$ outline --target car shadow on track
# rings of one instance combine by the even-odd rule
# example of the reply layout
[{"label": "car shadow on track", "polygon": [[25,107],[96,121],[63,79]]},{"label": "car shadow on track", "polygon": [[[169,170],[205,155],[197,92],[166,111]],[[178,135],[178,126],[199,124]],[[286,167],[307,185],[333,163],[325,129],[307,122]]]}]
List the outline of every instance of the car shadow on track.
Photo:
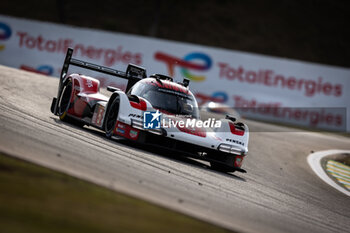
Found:
[{"label": "car shadow on track", "polygon": [[199,161],[199,159],[193,158],[186,155],[181,154],[181,152],[174,151],[164,148],[151,145],[146,145],[138,143],[125,139],[116,140],[114,139],[115,142],[122,144],[131,148],[137,148],[138,150],[145,151],[151,153],[155,156],[159,156],[165,158],[170,159],[173,161],[179,162],[185,164],[202,169],[204,169],[217,174],[236,179],[237,180],[247,182],[244,178],[231,173],[219,171],[213,169],[203,161]]},{"label": "car shadow on track", "polygon": [[140,151],[145,152],[152,153],[153,156],[157,156],[169,159],[173,161],[188,165],[202,169],[204,169],[214,173],[240,181],[246,182],[246,179],[230,172],[226,172],[218,171],[213,169],[203,161],[199,161],[197,158],[193,158],[183,154],[179,155],[182,152],[175,151],[161,147],[139,143],[134,143],[136,142],[130,140],[121,138],[119,139],[110,139],[106,137],[104,132],[100,130],[96,129],[92,127],[82,127],[66,122],[64,122],[56,118],[51,117],[57,124],[61,124],[65,125],[89,132],[96,136],[98,136],[102,139],[107,142],[113,142],[127,147],[130,149],[136,149]]}]

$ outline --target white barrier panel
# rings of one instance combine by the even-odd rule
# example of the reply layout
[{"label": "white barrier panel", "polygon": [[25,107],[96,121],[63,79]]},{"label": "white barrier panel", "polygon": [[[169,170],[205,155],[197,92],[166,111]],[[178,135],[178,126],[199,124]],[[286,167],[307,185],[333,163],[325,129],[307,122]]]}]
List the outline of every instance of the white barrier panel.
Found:
[{"label": "white barrier panel", "polygon": [[[199,102],[214,100],[222,102],[236,108],[253,108],[248,114],[252,117],[275,120],[303,125],[340,131],[345,130],[350,131],[350,116],[349,112],[350,98],[349,90],[350,86],[350,69],[310,63],[280,58],[196,45],[137,36],[61,25],[50,23],[21,19],[0,15],[0,64],[38,72],[58,77],[67,48],[72,47],[75,52],[74,56],[80,59],[122,70],[125,70],[128,63],[132,63],[146,67],[148,74],[159,73],[171,75],[179,82],[185,77],[191,80],[191,88],[196,95]],[[272,108],[303,108],[299,111],[292,111],[292,116],[284,114],[278,116],[271,114],[262,113],[254,108]],[[100,77],[103,85],[123,85],[123,83],[114,78]],[[313,120],[317,114],[317,120]],[[336,111],[331,110],[336,107]]]}]

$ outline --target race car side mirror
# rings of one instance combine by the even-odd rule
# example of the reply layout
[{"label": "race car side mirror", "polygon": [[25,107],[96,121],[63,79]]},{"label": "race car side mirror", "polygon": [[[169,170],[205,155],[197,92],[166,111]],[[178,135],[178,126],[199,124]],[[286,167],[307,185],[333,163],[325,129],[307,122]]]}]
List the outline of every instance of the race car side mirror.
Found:
[{"label": "race car side mirror", "polygon": [[183,85],[184,87],[188,87],[190,82],[190,80],[185,78],[183,80]]},{"label": "race car side mirror", "polygon": [[236,120],[236,118],[230,115],[226,115],[225,119],[232,120],[230,121],[235,122]]},{"label": "race car side mirror", "polygon": [[116,87],[108,86],[107,87],[107,91],[113,92],[117,91],[121,91],[122,90]]},{"label": "race car side mirror", "polygon": [[183,107],[185,112],[190,114],[191,113],[193,112],[193,106],[190,104],[186,103],[185,102]]}]

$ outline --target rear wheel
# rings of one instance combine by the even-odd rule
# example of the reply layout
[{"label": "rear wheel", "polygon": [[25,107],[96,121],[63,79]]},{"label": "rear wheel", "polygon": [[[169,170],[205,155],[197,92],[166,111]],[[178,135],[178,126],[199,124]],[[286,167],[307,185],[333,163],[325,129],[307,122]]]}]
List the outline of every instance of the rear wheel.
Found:
[{"label": "rear wheel", "polygon": [[113,134],[117,120],[118,115],[119,111],[119,108],[120,100],[118,95],[113,101],[111,105],[108,108],[106,113],[105,124],[105,132],[107,137],[110,138]]}]

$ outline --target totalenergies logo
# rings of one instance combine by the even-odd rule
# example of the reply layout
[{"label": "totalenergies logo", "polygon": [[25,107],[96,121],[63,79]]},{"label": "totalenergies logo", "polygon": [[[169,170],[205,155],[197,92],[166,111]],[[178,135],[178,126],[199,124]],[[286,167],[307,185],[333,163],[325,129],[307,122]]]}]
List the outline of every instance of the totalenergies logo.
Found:
[{"label": "totalenergies logo", "polygon": [[197,92],[195,95],[199,106],[200,105],[209,102],[226,103],[229,99],[229,97],[227,93],[222,91],[218,91],[213,93],[212,94],[212,95],[205,94],[200,92]]},{"label": "totalenergies logo", "polygon": [[[203,53],[196,52],[188,54],[182,59],[166,54],[162,52],[156,52],[155,55],[155,59],[166,63],[170,76],[174,76],[174,70],[176,66],[177,66],[181,67],[181,71],[182,75],[189,79],[193,81],[199,81],[197,82],[203,81],[207,78],[206,77],[202,75],[196,75],[192,74],[189,70],[201,71],[205,71],[211,68],[212,64],[212,62],[211,58],[207,55]],[[199,64],[194,62],[194,60],[201,61],[201,63]]]},{"label": "totalenergies logo", "polygon": [[22,65],[21,64],[20,69],[25,70],[31,72],[37,73],[50,76],[51,74],[52,76],[54,72],[54,68],[52,66],[48,65],[41,65],[36,68],[26,65]]},{"label": "totalenergies logo", "polygon": [[[0,40],[6,40],[11,37],[12,33],[12,30],[11,29],[7,24],[0,22]],[[5,45],[0,44],[0,51],[4,49],[5,47]]]}]

